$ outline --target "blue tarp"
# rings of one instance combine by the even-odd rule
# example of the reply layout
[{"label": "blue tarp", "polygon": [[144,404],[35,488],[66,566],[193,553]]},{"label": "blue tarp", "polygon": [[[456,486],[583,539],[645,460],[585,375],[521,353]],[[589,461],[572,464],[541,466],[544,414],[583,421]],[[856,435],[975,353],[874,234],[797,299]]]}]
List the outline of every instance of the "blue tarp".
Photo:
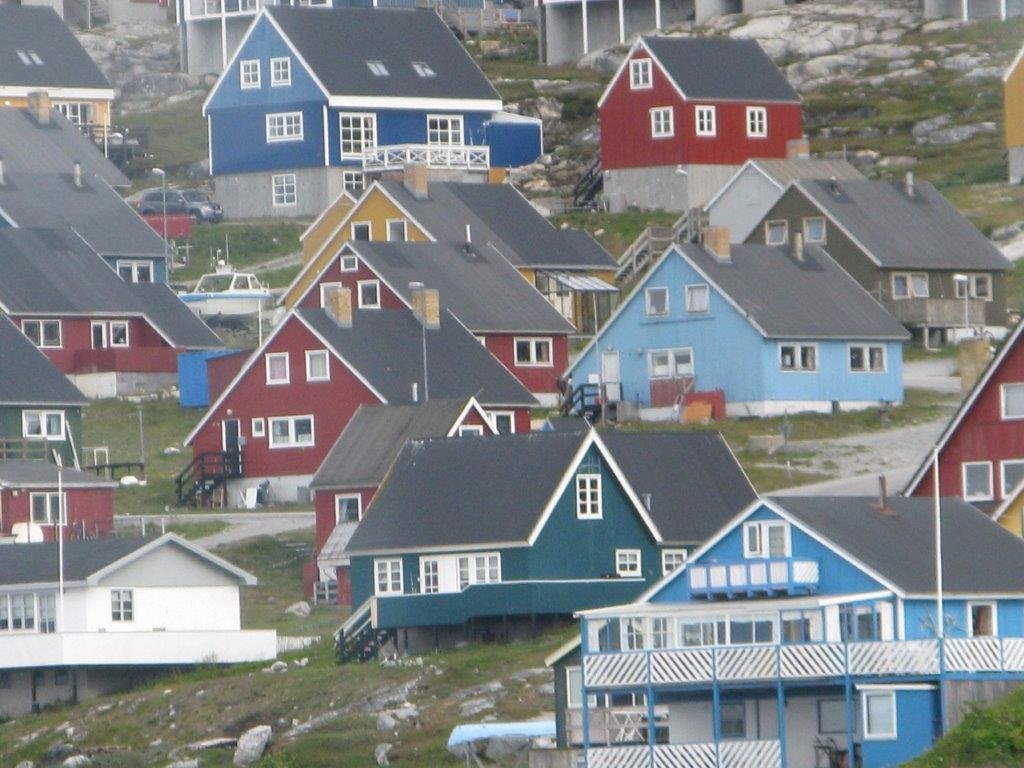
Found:
[{"label": "blue tarp", "polygon": [[543,720],[513,723],[489,723],[457,725],[451,733],[447,745],[449,749],[465,744],[497,737],[515,737],[534,738],[543,737],[556,738],[556,726],[554,720]]}]

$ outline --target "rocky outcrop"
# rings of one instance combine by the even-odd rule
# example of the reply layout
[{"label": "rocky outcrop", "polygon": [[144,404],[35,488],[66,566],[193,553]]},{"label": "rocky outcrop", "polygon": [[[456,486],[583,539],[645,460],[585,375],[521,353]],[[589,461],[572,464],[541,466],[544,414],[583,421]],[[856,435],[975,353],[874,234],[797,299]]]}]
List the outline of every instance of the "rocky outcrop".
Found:
[{"label": "rocky outcrop", "polygon": [[260,725],[249,729],[239,736],[233,759],[233,765],[237,768],[247,768],[257,762],[262,756],[272,737],[272,728],[268,725]]}]

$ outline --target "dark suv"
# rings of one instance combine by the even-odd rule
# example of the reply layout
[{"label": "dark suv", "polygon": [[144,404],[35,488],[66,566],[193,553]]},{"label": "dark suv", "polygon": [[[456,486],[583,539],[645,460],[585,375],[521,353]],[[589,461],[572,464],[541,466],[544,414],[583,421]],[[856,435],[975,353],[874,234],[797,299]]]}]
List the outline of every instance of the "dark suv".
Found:
[{"label": "dark suv", "polygon": [[180,190],[156,188],[141,191],[129,197],[128,202],[142,214],[163,214],[165,210],[163,196],[166,191],[166,214],[186,214],[190,213],[188,201]]},{"label": "dark suv", "polygon": [[217,223],[222,220],[223,214],[220,204],[213,201],[209,194],[203,190],[193,189],[186,189],[181,191],[188,204],[190,213],[194,221],[201,222]]}]

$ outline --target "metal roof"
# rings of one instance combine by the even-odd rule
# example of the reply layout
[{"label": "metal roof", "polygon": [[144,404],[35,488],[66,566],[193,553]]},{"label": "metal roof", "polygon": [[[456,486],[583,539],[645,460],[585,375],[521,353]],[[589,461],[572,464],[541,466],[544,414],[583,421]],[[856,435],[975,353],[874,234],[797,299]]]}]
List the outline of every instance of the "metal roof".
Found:
[{"label": "metal roof", "polygon": [[0,313],[0,404],[27,405],[84,405],[88,400],[7,317]]},{"label": "metal roof", "polygon": [[61,485],[66,488],[77,487],[116,488],[119,483],[70,467],[60,467],[47,461],[37,460],[2,460],[0,464],[0,487],[16,488],[20,487],[55,488]]},{"label": "metal roof", "polygon": [[112,90],[109,82],[53,8],[37,6],[0,5],[0,86],[24,86],[32,88],[102,89],[107,92]]}]

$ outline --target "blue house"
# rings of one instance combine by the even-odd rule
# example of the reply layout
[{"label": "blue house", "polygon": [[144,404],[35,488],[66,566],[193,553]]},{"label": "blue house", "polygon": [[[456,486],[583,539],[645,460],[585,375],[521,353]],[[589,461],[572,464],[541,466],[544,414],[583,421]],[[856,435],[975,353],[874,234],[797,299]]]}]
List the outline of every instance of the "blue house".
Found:
[{"label": "blue house", "polygon": [[448,178],[486,180],[490,171],[532,163],[542,151],[541,121],[503,112],[500,96],[437,13],[428,9],[269,6],[260,11],[202,108],[209,128],[211,174],[226,214],[233,217],[288,217],[317,215],[344,190],[357,193],[365,187],[367,176],[419,165]]},{"label": "blue house", "polygon": [[687,554],[754,497],[754,491],[725,441],[718,433],[598,433],[581,423],[576,430],[482,437],[456,437],[407,441],[347,544],[353,613],[342,629],[343,648],[354,656],[362,654],[367,637],[391,636],[399,652],[416,651],[463,640],[513,637],[570,617],[574,611],[630,600],[685,561]]},{"label": "blue house", "polygon": [[728,229],[710,228],[703,244],[675,244],[666,251],[568,370],[575,385],[599,383],[604,400],[634,407],[646,419],[670,418],[690,393],[723,392],[727,415],[741,416],[867,408],[881,403],[902,403],[902,344],[910,335],[819,246],[804,246],[799,235],[791,248],[760,245],[730,245]]},{"label": "blue house", "polygon": [[996,699],[1024,679],[1024,542],[960,499],[941,500],[942,590],[938,590],[934,501],[928,498],[797,497],[756,500],[708,541],[686,563],[632,604],[583,612],[580,641],[554,655],[561,746],[582,745],[588,768],[675,766],[802,768],[817,765],[897,766],[926,750],[936,738],[961,720],[967,702]]}]

